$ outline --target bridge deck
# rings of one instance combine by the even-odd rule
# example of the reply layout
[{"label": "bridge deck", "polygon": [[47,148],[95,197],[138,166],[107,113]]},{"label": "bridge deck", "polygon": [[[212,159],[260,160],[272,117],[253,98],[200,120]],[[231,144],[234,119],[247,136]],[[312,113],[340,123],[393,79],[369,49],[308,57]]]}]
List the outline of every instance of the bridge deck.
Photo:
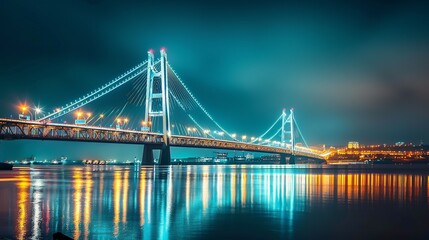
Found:
[{"label": "bridge deck", "polygon": [[[158,133],[119,129],[91,126],[69,124],[49,123],[44,123],[36,121],[9,119],[0,119],[0,139],[8,140],[21,139],[49,140],[68,141],[94,142],[117,143],[162,145],[163,141],[163,135]],[[291,150],[287,148],[281,147],[261,145],[236,141],[221,140],[215,139],[186,136],[173,135],[170,139],[170,146],[184,147],[205,148],[240,150],[281,154],[292,154]],[[295,155],[299,156],[322,159],[323,157],[304,148],[295,148]]]}]

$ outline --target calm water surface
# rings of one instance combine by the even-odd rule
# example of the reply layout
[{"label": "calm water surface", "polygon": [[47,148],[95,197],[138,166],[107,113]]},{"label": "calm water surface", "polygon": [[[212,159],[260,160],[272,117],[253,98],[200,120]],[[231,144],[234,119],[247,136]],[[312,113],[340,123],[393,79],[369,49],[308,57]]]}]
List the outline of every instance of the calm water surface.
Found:
[{"label": "calm water surface", "polygon": [[0,172],[0,238],[25,239],[50,239],[53,233],[59,231],[75,239],[274,239],[323,239],[327,238],[336,239],[429,239],[428,176],[428,166],[315,166],[243,165],[239,166],[181,166],[161,167],[107,166],[46,166],[18,168],[10,172]]}]

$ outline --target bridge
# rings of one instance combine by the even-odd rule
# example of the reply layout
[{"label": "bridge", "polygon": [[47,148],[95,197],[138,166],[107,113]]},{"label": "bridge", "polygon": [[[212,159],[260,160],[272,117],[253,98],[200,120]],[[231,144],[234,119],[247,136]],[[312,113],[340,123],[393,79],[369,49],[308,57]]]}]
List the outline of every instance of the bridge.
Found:
[{"label": "bridge", "polygon": [[[20,119],[0,118],[0,139],[7,140],[25,139],[115,143],[138,144],[144,145],[142,160],[142,164],[154,164],[154,150],[160,150],[159,164],[166,165],[171,164],[170,147],[182,147],[236,150],[279,154],[281,163],[294,163],[296,157],[323,159],[323,154],[309,148],[294,117],[294,112],[291,108],[288,115],[285,108],[275,122],[262,134],[257,137],[249,137],[245,135],[239,137],[234,133],[225,130],[208,112],[196,98],[168,62],[166,51],[162,48],[160,59],[155,60],[152,49],[148,51],[148,60],[141,63],[116,78],[93,91],[42,116],[38,117],[41,112],[40,108],[35,108],[34,115],[26,106],[21,109]],[[125,101],[124,105],[110,110],[96,116],[88,112],[83,112],[82,108],[100,101],[104,96],[120,91],[116,89],[127,89],[125,94],[119,92],[119,99]],[[131,119],[124,115],[137,115]]]}]

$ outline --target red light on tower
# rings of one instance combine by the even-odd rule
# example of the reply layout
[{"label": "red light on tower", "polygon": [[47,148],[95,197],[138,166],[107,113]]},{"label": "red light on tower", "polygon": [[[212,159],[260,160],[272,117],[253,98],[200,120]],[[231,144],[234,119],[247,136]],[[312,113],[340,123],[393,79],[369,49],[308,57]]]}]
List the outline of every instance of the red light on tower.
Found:
[{"label": "red light on tower", "polygon": [[153,49],[149,49],[148,52],[149,53],[153,54]]},{"label": "red light on tower", "polygon": [[166,48],[164,47],[162,47],[161,50],[161,52],[166,52]]}]

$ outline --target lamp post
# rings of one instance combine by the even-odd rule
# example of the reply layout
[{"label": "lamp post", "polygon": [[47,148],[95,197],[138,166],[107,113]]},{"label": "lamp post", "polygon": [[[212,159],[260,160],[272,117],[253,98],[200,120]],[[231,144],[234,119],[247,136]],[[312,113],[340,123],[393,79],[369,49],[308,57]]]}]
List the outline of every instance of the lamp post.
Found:
[{"label": "lamp post", "polygon": [[81,118],[83,113],[80,111],[79,110],[76,114],[78,120]]},{"label": "lamp post", "polygon": [[218,132],[218,134],[220,137],[220,139],[223,139],[224,133],[225,132],[222,131]]},{"label": "lamp post", "polygon": [[126,129],[126,125],[128,124],[129,120],[128,118],[124,118],[123,121],[123,128]]},{"label": "lamp post", "polygon": [[210,130],[206,129],[204,131],[203,129],[204,136],[207,137],[207,136],[210,132]]},{"label": "lamp post", "polygon": [[22,105],[24,106],[21,106],[22,114],[23,116],[27,110],[27,106],[26,105]]},{"label": "lamp post", "polygon": [[37,115],[41,113],[42,111],[43,110],[39,107],[35,107],[34,110],[34,120],[37,120]]},{"label": "lamp post", "polygon": [[116,121],[117,125],[116,123],[116,129],[121,129],[121,125],[122,119],[121,118],[117,118]]}]

